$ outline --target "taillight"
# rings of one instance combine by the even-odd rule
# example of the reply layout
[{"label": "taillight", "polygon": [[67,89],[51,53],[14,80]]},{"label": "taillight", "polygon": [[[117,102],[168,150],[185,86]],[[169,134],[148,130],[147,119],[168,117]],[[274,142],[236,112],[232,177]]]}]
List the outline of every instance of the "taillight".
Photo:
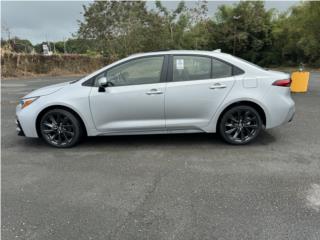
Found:
[{"label": "taillight", "polygon": [[272,83],[274,84],[271,85],[285,87],[290,87],[292,80],[290,79],[285,79],[281,80],[278,80]]}]

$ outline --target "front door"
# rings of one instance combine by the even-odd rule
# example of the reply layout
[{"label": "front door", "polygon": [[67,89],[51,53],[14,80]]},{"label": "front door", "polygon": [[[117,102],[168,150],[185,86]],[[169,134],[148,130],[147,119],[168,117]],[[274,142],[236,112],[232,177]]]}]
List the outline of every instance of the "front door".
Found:
[{"label": "front door", "polygon": [[164,79],[166,67],[164,66],[165,56],[151,56],[147,57],[137,58],[120,64],[110,69],[96,77],[96,80],[101,77],[106,77],[108,82],[108,87],[105,88],[105,92],[99,92],[97,87],[93,87],[90,94],[90,105],[93,119],[97,130],[106,133],[132,132],[151,131],[160,131],[165,129],[164,106],[164,102],[165,84]]}]

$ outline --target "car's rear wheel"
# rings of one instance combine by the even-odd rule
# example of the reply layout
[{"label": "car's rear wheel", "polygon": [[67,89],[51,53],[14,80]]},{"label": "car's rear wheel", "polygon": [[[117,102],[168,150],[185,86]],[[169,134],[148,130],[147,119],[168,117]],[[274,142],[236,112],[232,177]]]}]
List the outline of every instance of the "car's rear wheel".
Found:
[{"label": "car's rear wheel", "polygon": [[233,107],[225,112],[222,117],[219,123],[219,132],[223,139],[229,143],[238,145],[245,144],[250,142],[258,136],[262,128],[262,121],[260,116],[258,112],[254,108],[249,106],[242,105]]},{"label": "car's rear wheel", "polygon": [[39,128],[42,138],[49,144],[55,147],[64,148],[72,147],[79,142],[83,133],[82,127],[80,122],[77,117],[68,111],[61,109],[54,109],[50,110],[43,115],[41,119]]}]

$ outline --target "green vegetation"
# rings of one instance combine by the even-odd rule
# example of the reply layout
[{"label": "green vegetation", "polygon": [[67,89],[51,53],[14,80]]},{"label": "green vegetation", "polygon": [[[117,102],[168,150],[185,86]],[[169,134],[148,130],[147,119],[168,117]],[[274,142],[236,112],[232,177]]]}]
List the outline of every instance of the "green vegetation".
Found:
[{"label": "green vegetation", "polygon": [[[50,48],[57,53],[71,53],[84,54],[92,56],[102,55],[111,61],[122,58],[134,53],[170,49],[188,49],[209,50],[220,49],[224,52],[230,53],[263,66],[277,66],[281,65],[296,66],[303,63],[313,67],[320,67],[320,2],[313,2],[305,1],[300,3],[286,12],[281,14],[274,10],[266,10],[263,2],[259,1],[253,2],[242,1],[232,5],[221,5],[214,15],[208,11],[207,2],[203,1],[196,2],[195,7],[189,9],[182,0],[173,11],[167,8],[159,1],[155,1],[155,8],[151,9],[147,8],[146,2],[126,1],[95,1],[84,7],[83,13],[84,17],[83,21],[79,22],[79,28],[72,39],[62,42],[50,43]],[[15,39],[23,44],[15,46],[17,52],[30,51],[32,44],[26,40]],[[41,53],[41,44],[34,46],[36,52]]]},{"label": "green vegetation", "polygon": [[19,53],[31,53],[33,49],[33,45],[32,44],[29,40],[21,39],[14,37],[15,38],[6,41],[2,39],[1,40],[1,47],[8,50]]},{"label": "green vegetation", "polygon": [[94,2],[84,9],[84,21],[80,23],[80,27],[77,36],[83,39],[94,39],[97,43],[94,51],[101,52],[105,57],[121,58],[136,52],[143,52],[164,49],[188,49],[211,50],[220,48],[224,52],[231,53],[237,56],[264,66],[297,65],[302,62],[311,66],[320,66],[320,2],[302,2],[285,13],[279,14],[274,9],[266,11],[262,1],[250,2],[243,1],[233,5],[221,5],[214,16],[208,12],[207,2],[197,2],[195,8],[188,9],[182,0],[175,10],[170,10],[163,6],[160,1],[156,1],[154,10],[148,10],[145,2]]}]

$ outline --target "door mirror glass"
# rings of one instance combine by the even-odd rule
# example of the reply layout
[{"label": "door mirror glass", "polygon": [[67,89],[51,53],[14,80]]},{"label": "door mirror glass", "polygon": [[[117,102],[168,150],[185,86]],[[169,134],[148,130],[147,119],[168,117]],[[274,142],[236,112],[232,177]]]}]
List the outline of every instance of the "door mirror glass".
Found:
[{"label": "door mirror glass", "polygon": [[103,76],[99,78],[98,81],[98,87],[103,87],[101,88],[107,87],[107,78]]}]

